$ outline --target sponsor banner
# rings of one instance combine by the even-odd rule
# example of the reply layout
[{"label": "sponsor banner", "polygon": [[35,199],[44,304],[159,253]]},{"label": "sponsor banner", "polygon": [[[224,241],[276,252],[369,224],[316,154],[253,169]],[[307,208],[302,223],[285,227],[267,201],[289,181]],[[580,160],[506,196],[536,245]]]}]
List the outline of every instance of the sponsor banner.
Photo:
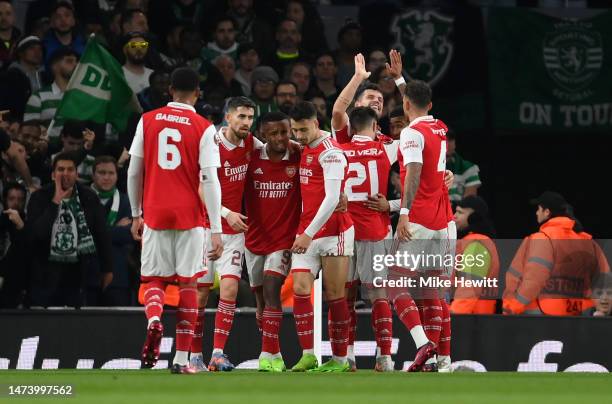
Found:
[{"label": "sponsor banner", "polygon": [[582,132],[609,132],[612,127],[612,104],[609,99],[612,88],[612,63],[609,56],[612,52],[612,10],[540,10],[521,8],[494,8],[489,8],[487,37],[489,60],[489,75],[493,128],[502,131],[525,131],[555,134],[578,130]]},{"label": "sponsor banner", "polygon": [[[587,371],[608,372],[612,367],[608,335],[612,322],[611,318],[516,316],[466,316],[453,316],[452,325],[452,356],[455,370],[472,371],[538,371],[545,372],[568,371]],[[0,371],[6,369],[117,369],[134,369],[140,366],[139,355],[145,335],[146,321],[141,310],[42,310],[38,311],[0,311],[0,322],[5,325],[0,336]],[[252,310],[237,312],[226,351],[233,363],[244,369],[256,369],[261,339]],[[355,348],[358,368],[373,369],[375,361],[375,344],[368,310],[358,311],[358,327]],[[415,353],[415,347],[410,335],[394,317],[393,356],[397,369],[406,369]],[[291,313],[285,313],[281,330],[281,349],[287,365],[291,366],[298,360],[301,353]],[[175,312],[166,310],[163,320],[166,332],[161,345],[161,355],[157,369],[167,368],[173,359]],[[211,310],[206,316],[205,323],[204,354],[207,359],[210,354],[215,313]],[[322,352],[324,356],[331,355],[331,350],[326,333],[327,327],[323,327],[324,338]],[[323,324],[328,323],[324,314]]]}]

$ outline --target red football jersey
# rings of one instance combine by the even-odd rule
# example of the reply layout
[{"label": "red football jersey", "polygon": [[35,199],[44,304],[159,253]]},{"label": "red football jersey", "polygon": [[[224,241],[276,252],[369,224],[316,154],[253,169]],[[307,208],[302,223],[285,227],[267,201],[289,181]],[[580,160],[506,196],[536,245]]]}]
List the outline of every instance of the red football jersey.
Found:
[{"label": "red football jersey", "polygon": [[348,208],[355,227],[355,240],[378,241],[384,239],[390,230],[390,218],[388,212],[377,212],[366,207],[364,203],[368,196],[380,193],[386,196],[387,192],[389,172],[392,164],[396,161],[398,146],[397,142],[377,140],[372,140],[368,137],[355,134],[350,142],[342,145],[348,164],[348,172],[344,188],[349,201]]},{"label": "red football jersey", "polygon": [[[300,222],[297,234],[302,234],[306,229],[315,217],[325,197],[325,189],[323,168],[323,164],[329,163],[334,164],[342,162],[345,158],[342,154],[340,146],[332,139],[330,135],[325,135],[314,149],[307,145],[302,152],[300,167],[300,178],[302,201],[302,213],[300,218]],[[333,236],[338,235],[352,226],[352,221],[349,212],[334,212],[329,219],[314,236],[313,239],[329,236]],[[346,178],[346,167],[344,170],[344,178]],[[344,187],[344,179],[342,182],[342,190]]]},{"label": "red football jersey", "polygon": [[[234,212],[242,212],[242,203],[247,171],[255,145],[255,139],[251,133],[247,138],[243,140],[239,146],[232,144],[224,135],[224,131],[229,129],[224,127],[220,131],[216,133],[215,138],[219,146],[220,161],[221,165],[218,170],[218,177],[221,185],[222,205],[223,206]],[[236,234],[237,232],[233,230],[224,218],[222,218],[222,228],[223,234]]]},{"label": "red football jersey", "polygon": [[442,121],[435,119],[431,116],[425,116],[413,120],[408,127],[402,130],[400,138],[400,175],[403,195],[406,172],[405,165],[411,162],[419,162],[423,164],[420,179],[419,186],[409,213],[409,221],[419,224],[431,230],[440,230],[446,228],[453,216],[447,189],[444,183],[444,179],[446,167],[446,135],[448,128]]},{"label": "red football jersey", "polygon": [[300,153],[292,153],[288,151],[283,159],[278,162],[271,161],[264,146],[261,150],[254,152],[248,169],[245,190],[245,205],[249,228],[246,234],[245,246],[253,253],[259,255],[267,255],[279,250],[290,249],[294,241],[301,214],[301,204],[299,175]]},{"label": "red football jersey", "polygon": [[144,114],[139,122],[129,154],[144,158],[144,185],[143,208],[144,220],[148,227],[159,230],[173,229],[182,230],[203,226],[203,205],[198,191],[199,187],[201,167],[218,167],[218,152],[214,140],[214,127],[209,121],[197,114],[190,105],[172,102],[166,106]]}]

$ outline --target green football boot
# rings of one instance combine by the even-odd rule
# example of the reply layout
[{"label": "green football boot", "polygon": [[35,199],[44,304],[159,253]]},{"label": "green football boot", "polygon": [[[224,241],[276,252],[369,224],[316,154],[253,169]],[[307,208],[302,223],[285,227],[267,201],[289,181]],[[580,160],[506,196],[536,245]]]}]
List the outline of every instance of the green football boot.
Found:
[{"label": "green football boot", "polygon": [[350,366],[348,363],[348,361],[343,364],[341,364],[336,361],[332,359],[315,369],[309,370],[309,372],[330,372],[328,373],[335,372],[333,373],[342,372],[350,372]]},{"label": "green football boot", "polygon": [[258,371],[263,372],[270,372],[274,371],[272,364],[270,359],[266,358],[260,358],[259,360],[259,364]]},{"label": "green football boot", "polygon": [[305,372],[318,367],[318,360],[314,354],[303,354],[303,355],[296,365],[295,364],[291,370],[293,372]]},{"label": "green football boot", "polygon": [[283,359],[280,357],[271,360],[271,365],[273,373],[274,372],[282,372],[286,371],[286,366]]}]

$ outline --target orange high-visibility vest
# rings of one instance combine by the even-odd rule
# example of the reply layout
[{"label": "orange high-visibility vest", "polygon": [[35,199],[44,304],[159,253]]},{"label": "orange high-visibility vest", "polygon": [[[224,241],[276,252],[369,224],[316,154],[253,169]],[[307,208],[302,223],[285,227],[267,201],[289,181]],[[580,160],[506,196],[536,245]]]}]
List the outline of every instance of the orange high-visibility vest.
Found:
[{"label": "orange high-visibility vest", "polygon": [[[496,298],[498,294],[498,288],[493,286],[489,287],[464,287],[455,288],[454,299],[450,307],[451,313],[458,314],[494,314],[496,307]],[[486,235],[475,233],[470,233],[457,242],[457,255],[461,255],[467,246],[472,242],[476,240],[481,243],[488,251],[491,257],[491,263],[486,277],[490,279],[498,279],[500,266],[498,253],[494,241]],[[454,277],[461,276],[461,271],[455,271]],[[470,278],[475,279],[472,275]]]},{"label": "orange high-visibility vest", "polygon": [[575,221],[567,217],[555,217],[550,219],[540,227],[540,231],[525,238],[516,254],[506,275],[506,287],[503,300],[504,314],[518,314],[532,310],[549,315],[567,316],[580,315],[591,308],[593,304],[590,298],[591,282],[600,273],[609,272],[609,265],[600,247],[585,233],[576,233],[573,229]]}]

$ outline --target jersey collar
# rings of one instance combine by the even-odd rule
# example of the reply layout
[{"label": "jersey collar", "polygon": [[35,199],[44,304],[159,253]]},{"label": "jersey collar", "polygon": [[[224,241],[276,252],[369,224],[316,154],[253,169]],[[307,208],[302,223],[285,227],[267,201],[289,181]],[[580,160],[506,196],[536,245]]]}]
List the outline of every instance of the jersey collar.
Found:
[{"label": "jersey collar", "polygon": [[411,123],[407,126],[410,127],[411,127],[422,121],[432,121],[434,120],[433,116],[429,115],[425,115],[427,116],[422,116],[417,118],[410,122]]},{"label": "jersey collar", "polygon": [[352,136],[351,140],[363,142],[367,142],[377,140],[375,139],[371,139],[370,137],[362,135],[356,134]]},{"label": "jersey collar", "polygon": [[185,109],[189,110],[193,112],[196,112],[194,107],[188,104],[186,104],[178,102],[170,102],[166,105],[169,107],[174,108]]},{"label": "jersey collar", "polygon": [[240,144],[236,145],[232,143],[226,138],[225,134],[228,129],[229,128],[224,126],[219,129],[219,136],[222,142],[226,149],[231,150],[235,149],[237,147],[245,147],[244,139],[241,139]]}]

